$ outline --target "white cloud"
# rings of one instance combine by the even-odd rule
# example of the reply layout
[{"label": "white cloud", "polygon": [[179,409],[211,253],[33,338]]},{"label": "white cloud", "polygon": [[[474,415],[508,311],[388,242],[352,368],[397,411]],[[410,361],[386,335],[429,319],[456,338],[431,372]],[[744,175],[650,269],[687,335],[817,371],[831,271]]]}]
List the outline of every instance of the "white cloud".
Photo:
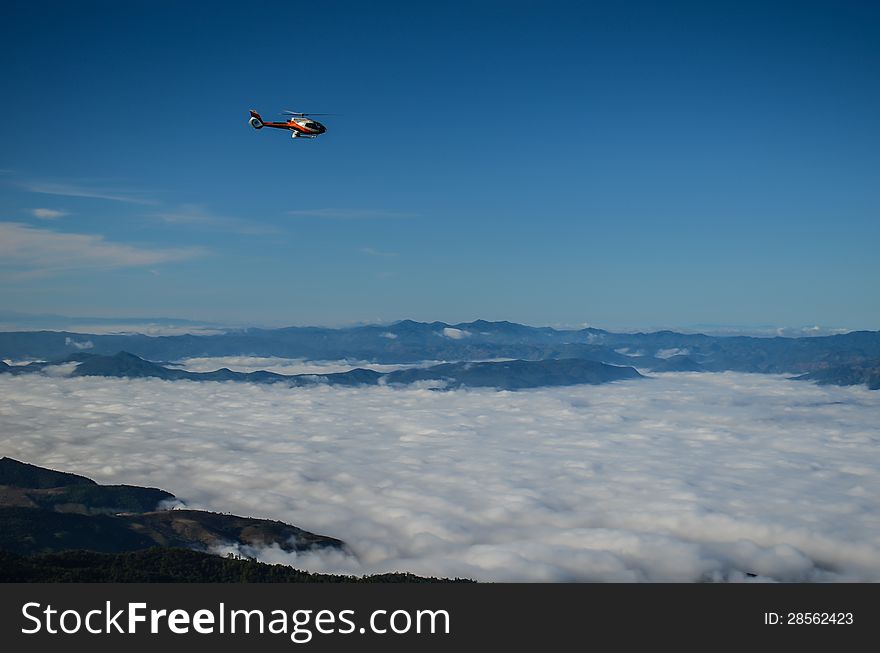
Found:
[{"label": "white cloud", "polygon": [[318,208],[320,209],[298,210],[287,211],[288,215],[296,217],[307,217],[323,219],[341,219],[346,220],[351,219],[355,220],[362,219],[403,219],[417,217],[416,213],[388,211],[379,209],[356,209],[334,208]]},{"label": "white cloud", "polygon": [[880,421],[880,394],[861,388],[825,387],[763,375],[682,373],[614,384],[516,392],[320,387],[295,389],[247,384],[0,375],[0,452],[26,461],[86,475],[104,483],[129,483],[167,488],[193,507],[278,519],[347,541],[357,556],[328,553],[292,556],[266,549],[261,556],[312,570],[361,574],[393,570],[504,581],[681,581],[745,579],[795,581],[880,581],[880,456],[876,444],[876,426]]},{"label": "white cloud", "polygon": [[81,363],[75,362],[65,363],[55,365],[45,366],[41,371],[44,374],[51,377],[69,377]]},{"label": "white cloud", "polygon": [[214,222],[213,217],[208,215],[201,211],[191,211],[164,212],[153,214],[154,217],[164,222],[172,224],[209,224]]},{"label": "white cloud", "polygon": [[469,331],[457,329],[451,327],[447,327],[442,330],[443,335],[448,338],[457,340],[466,338],[472,335]]},{"label": "white cloud", "polygon": [[689,355],[690,351],[685,348],[669,348],[665,349],[660,349],[655,353],[655,357],[663,359],[667,359],[679,355]]},{"label": "white cloud", "polygon": [[397,334],[390,332],[385,332],[379,335],[382,337],[388,339],[396,339],[398,338]]},{"label": "white cloud", "polygon": [[91,340],[81,341],[77,341],[69,337],[65,337],[65,346],[71,346],[79,350],[84,350],[91,349],[95,346]]},{"label": "white cloud", "polygon": [[193,226],[244,234],[251,235],[277,234],[278,230],[267,225],[250,220],[233,217],[216,215],[202,206],[187,204],[179,207],[175,210],[155,213],[152,217],[168,224]]},{"label": "white cloud", "polygon": [[41,219],[46,219],[50,220],[59,218],[69,214],[64,211],[45,208],[35,208],[30,210],[30,213],[35,217]]},{"label": "white cloud", "polygon": [[0,267],[17,268],[21,271],[33,273],[53,273],[77,269],[108,269],[154,265],[160,263],[189,259],[204,253],[201,248],[178,248],[150,249],[106,241],[103,236],[97,235],[66,233],[40,229],[17,223],[0,222]]}]

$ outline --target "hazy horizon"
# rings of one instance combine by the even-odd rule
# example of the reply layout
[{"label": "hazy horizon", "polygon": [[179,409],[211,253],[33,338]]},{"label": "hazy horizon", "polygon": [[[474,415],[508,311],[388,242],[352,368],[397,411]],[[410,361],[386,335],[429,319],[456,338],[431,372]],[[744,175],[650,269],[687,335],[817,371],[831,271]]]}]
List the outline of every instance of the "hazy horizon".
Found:
[{"label": "hazy horizon", "polygon": [[[621,332],[673,330],[688,333],[700,332],[709,334],[799,337],[833,335],[846,332],[880,330],[876,328],[810,324],[796,325],[776,325],[764,323],[748,324],[665,324],[649,323],[636,325],[598,324],[587,322],[564,324],[544,322],[528,323],[505,319],[489,320],[481,316],[463,320],[435,319],[418,319],[408,316],[393,319],[323,324],[317,323],[283,321],[275,322],[229,322],[154,315],[66,315],[58,313],[30,313],[0,310],[0,331],[52,330],[61,331],[77,328],[84,334],[119,333],[143,333],[147,335],[173,335],[178,333],[207,334],[220,332],[225,329],[307,327],[339,329],[378,325],[388,325],[407,320],[425,323],[440,322],[452,325],[469,323],[479,320],[517,323],[536,328],[548,327],[558,330],[575,330],[590,328]],[[83,329],[94,329],[87,332]]]}]

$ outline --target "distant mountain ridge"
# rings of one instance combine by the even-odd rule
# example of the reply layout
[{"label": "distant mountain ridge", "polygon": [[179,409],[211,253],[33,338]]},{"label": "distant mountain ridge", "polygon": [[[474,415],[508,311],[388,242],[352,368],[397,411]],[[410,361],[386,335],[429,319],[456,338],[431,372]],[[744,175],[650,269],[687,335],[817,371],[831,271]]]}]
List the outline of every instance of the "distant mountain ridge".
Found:
[{"label": "distant mountain ridge", "polygon": [[821,385],[839,385],[843,386],[864,384],[871,390],[880,390],[880,360],[872,360],[870,361],[858,361],[848,364],[827,367],[796,377],[797,380],[805,380],[814,381]]},{"label": "distant mountain ridge", "polygon": [[444,388],[477,387],[492,387],[505,390],[512,390],[550,386],[603,383],[620,380],[643,378],[634,368],[617,366],[584,359],[570,359],[533,361],[465,362],[441,364],[430,367],[381,372],[360,368],[338,373],[285,375],[266,371],[237,372],[224,368],[210,372],[191,372],[148,361],[127,352],[119,352],[111,357],[80,352],[60,361],[49,363],[32,363],[20,366],[5,366],[0,373],[18,374],[37,373],[49,367],[71,363],[79,363],[70,376],[101,376],[131,378],[157,378],[167,380],[217,381],[233,381],[257,383],[280,383],[293,387],[313,386],[319,384],[342,386],[377,385],[402,385],[422,381],[436,381]]},{"label": "distant mountain ridge", "polygon": [[548,327],[534,327],[508,322],[477,321],[453,324],[404,320],[387,325],[371,325],[337,329],[318,327],[290,327],[278,329],[246,329],[211,335],[148,336],[144,335],[106,335],[40,331],[0,332],[0,359],[23,360],[63,360],[76,351],[110,356],[124,350],[146,360],[173,361],[193,357],[244,356],[296,358],[311,360],[357,359],[384,364],[414,363],[426,360],[463,361],[510,359],[533,361],[560,359],[580,359],[651,370],[732,371],[783,374],[804,374],[857,361],[880,360],[880,331],[857,331],[838,335],[792,338],[779,337],[719,336],[661,331],[649,333],[616,333],[600,329],[559,330]]},{"label": "distant mountain ridge", "polygon": [[44,468],[15,460],[4,456],[0,461],[0,485],[13,486],[23,488],[39,489],[54,488],[65,486],[86,485],[97,486],[96,482],[83,476]]}]

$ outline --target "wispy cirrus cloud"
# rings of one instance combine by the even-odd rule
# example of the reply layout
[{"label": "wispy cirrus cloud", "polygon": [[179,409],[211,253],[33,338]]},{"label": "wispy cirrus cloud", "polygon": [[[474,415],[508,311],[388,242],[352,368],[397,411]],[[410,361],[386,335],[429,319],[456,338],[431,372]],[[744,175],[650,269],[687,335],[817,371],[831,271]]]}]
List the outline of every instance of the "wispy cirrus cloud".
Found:
[{"label": "wispy cirrus cloud", "polygon": [[29,192],[48,195],[98,199],[127,203],[146,205],[159,204],[156,200],[144,196],[142,192],[129,189],[110,189],[65,182],[51,182],[27,180],[18,182],[17,186]]},{"label": "wispy cirrus cloud", "polygon": [[200,227],[250,235],[261,235],[278,233],[277,229],[265,224],[236,217],[217,215],[203,206],[194,204],[184,204],[173,210],[158,212],[150,216],[167,224]]},{"label": "wispy cirrus cloud", "polygon": [[302,217],[324,219],[353,220],[378,219],[405,219],[417,217],[419,214],[412,212],[401,212],[378,209],[357,209],[335,208],[318,208],[316,209],[292,210],[287,212],[287,214],[295,217]]},{"label": "wispy cirrus cloud", "polygon": [[193,258],[205,254],[205,249],[198,247],[176,248],[146,248],[106,241],[102,235],[68,233],[36,228],[21,223],[0,223],[0,271],[11,271],[20,277],[44,276],[71,270],[92,270],[147,266]]},{"label": "wispy cirrus cloud", "polygon": [[35,208],[30,210],[30,214],[34,217],[46,220],[53,220],[68,215],[68,212],[60,210],[45,208]]}]

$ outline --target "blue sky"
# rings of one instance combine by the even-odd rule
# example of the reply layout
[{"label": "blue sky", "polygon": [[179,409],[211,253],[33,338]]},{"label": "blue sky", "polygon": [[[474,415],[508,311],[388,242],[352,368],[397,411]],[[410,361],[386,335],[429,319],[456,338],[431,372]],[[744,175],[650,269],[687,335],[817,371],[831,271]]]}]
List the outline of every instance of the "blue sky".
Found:
[{"label": "blue sky", "polygon": [[[506,319],[533,324],[619,327],[706,324],[822,325],[880,329],[877,253],[880,236],[880,109],[878,4],[867,2],[453,2],[447,3],[143,2],[5,3],[0,28],[5,101],[0,109],[0,304],[7,310],[105,316],[162,316],[252,324],[347,324],[361,321]],[[293,141],[280,131],[254,131],[246,123],[250,107],[270,118],[282,109],[327,112],[327,133],[314,141]]]}]

